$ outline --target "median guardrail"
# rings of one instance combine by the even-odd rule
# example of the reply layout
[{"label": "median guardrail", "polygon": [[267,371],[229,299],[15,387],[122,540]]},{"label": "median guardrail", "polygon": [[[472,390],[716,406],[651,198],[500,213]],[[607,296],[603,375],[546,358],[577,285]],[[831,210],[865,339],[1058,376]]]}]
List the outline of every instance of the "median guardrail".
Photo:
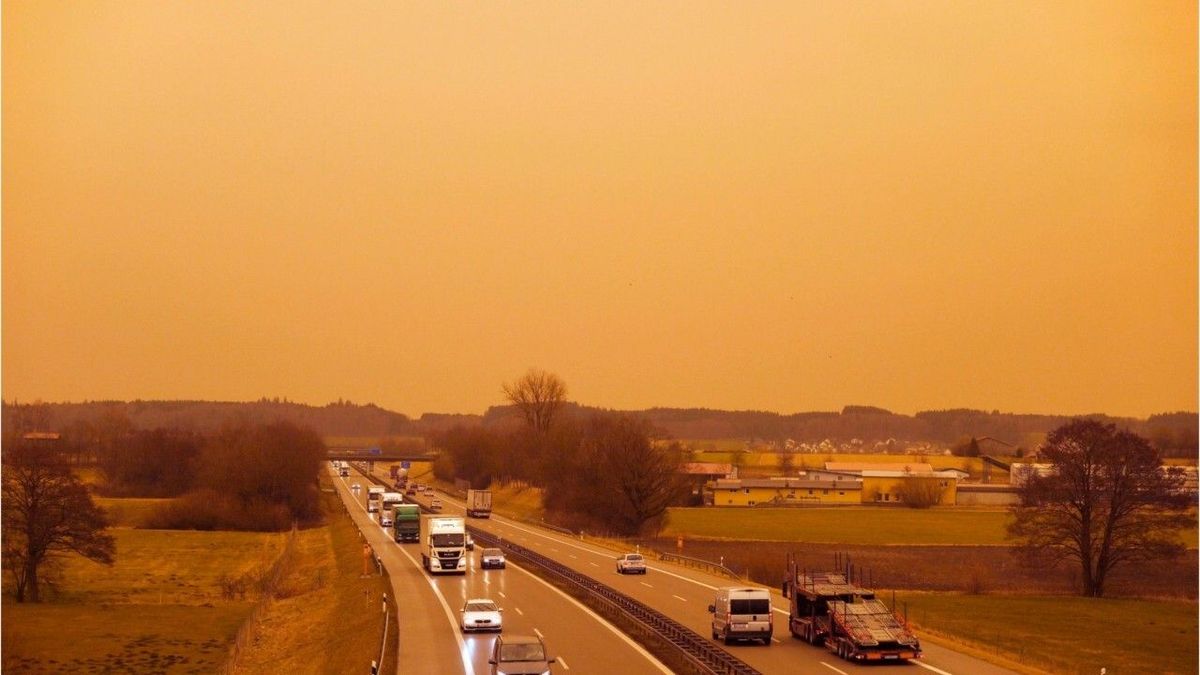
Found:
[{"label": "median guardrail", "polygon": [[759,671],[714,644],[709,640],[653,608],[563,564],[524,547],[475,527],[467,527],[477,542],[504,550],[508,556],[516,558],[527,565],[537,567],[556,579],[567,583],[608,605],[661,638],[676,649],[681,657],[700,672],[710,675],[759,675]]},{"label": "median guardrail", "polygon": [[659,560],[678,564],[690,568],[699,569],[713,574],[724,575],[734,579],[742,580],[742,577],[721,563],[681,555],[673,553],[659,553]]}]

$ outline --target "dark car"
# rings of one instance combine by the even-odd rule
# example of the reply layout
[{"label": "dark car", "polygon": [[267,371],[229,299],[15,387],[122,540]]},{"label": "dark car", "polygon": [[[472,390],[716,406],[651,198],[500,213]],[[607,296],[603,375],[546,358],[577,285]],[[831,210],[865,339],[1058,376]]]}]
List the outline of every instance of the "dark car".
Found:
[{"label": "dark car", "polygon": [[488,662],[491,666],[491,675],[544,675],[551,672],[551,664],[555,663],[555,658],[548,656],[543,642],[540,638],[532,636],[501,636],[496,639],[491,656]]}]

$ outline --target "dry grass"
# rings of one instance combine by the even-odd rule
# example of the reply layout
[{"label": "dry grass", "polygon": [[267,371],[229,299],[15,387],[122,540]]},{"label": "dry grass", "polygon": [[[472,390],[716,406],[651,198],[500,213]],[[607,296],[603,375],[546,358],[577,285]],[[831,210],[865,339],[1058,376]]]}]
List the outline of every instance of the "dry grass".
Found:
[{"label": "dry grass", "polygon": [[542,505],[542,489],[519,483],[511,483],[507,485],[493,484],[491,488],[493,496],[493,510],[500,515],[515,519],[529,519],[538,520],[544,516],[544,509]]},{"label": "dry grass", "polygon": [[143,527],[153,513],[159,508],[174,500],[167,498],[114,498],[94,497],[95,502],[104,509],[112,526],[117,527],[130,527],[134,528]]},{"label": "dry grass", "polygon": [[[269,606],[255,630],[253,638],[242,653],[237,669],[238,673],[343,673],[368,672],[371,660],[377,657],[382,620],[380,597],[389,588],[386,577],[361,578],[361,545],[357,529],[343,513],[335,495],[324,495],[327,518],[327,526],[300,532],[294,561],[283,578],[279,598]],[[388,644],[396,645],[396,624],[393,620]],[[392,659],[380,672],[395,672],[395,663]]]},{"label": "dry grass", "polygon": [[219,580],[224,576],[251,575],[269,565],[279,553],[285,535],[231,532],[188,532],[117,529],[111,531],[117,543],[117,560],[111,568],[73,557],[63,559],[50,578],[56,582],[44,591],[47,602],[39,605],[18,604],[5,597],[3,629],[4,669],[16,672],[53,673],[128,672],[212,673],[226,657],[232,637],[252,606],[249,600],[223,600]]},{"label": "dry grass", "polygon": [[1098,673],[1102,667],[1111,673],[1181,674],[1197,672],[1197,606],[1195,602],[1007,595],[976,596],[940,593],[901,593],[896,597],[919,632],[933,630],[938,635],[1056,673]]}]

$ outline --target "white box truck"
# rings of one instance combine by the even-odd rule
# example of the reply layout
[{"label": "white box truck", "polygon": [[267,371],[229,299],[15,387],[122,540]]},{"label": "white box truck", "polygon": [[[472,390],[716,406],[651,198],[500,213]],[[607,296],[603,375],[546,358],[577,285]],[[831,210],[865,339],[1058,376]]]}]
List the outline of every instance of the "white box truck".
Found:
[{"label": "white box truck", "polygon": [[423,520],[422,563],[426,570],[432,574],[445,573],[466,573],[466,556],[465,545],[466,535],[464,519],[459,517],[442,517],[428,517]]},{"label": "white box truck", "polygon": [[490,517],[492,508],[492,496],[489,490],[483,490],[467,489],[466,512],[469,517],[486,518]]},{"label": "white box truck", "polygon": [[370,486],[368,489],[368,495],[367,508],[368,512],[379,512],[382,498],[387,489],[382,486]]}]

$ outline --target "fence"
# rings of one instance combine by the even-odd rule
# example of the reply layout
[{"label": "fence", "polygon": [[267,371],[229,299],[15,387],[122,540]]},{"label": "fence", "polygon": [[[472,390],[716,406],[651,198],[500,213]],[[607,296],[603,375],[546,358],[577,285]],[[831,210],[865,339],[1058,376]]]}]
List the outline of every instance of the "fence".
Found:
[{"label": "fence", "polygon": [[297,535],[297,525],[294,521],[283,550],[266,573],[262,585],[260,598],[249,615],[240,627],[231,646],[229,656],[219,671],[224,675],[228,675],[234,671],[246,643],[250,640],[263,613],[278,590],[280,581],[295,551]]},{"label": "fence", "polygon": [[713,574],[725,575],[734,579],[741,579],[742,577],[724,565],[723,562],[719,563],[697,558],[694,558],[673,553],[659,553],[659,559],[663,561],[676,563],[688,567],[703,570]]}]

